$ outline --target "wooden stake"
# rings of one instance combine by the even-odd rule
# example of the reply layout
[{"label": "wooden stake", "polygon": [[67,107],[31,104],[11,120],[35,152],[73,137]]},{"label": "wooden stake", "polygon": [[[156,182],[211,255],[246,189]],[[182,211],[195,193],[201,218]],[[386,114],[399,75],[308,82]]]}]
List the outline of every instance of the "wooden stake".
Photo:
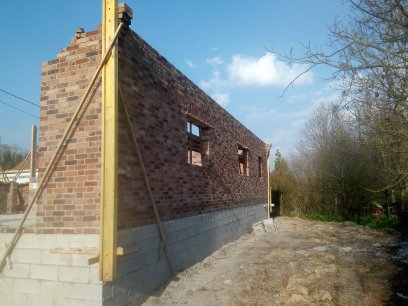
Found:
[{"label": "wooden stake", "polygon": [[268,202],[267,206],[268,206],[267,210],[268,214],[267,218],[269,219],[270,218],[272,201],[271,200],[271,196],[270,179],[270,152],[271,146],[270,146],[267,152],[267,184],[268,198]]},{"label": "wooden stake", "polygon": [[131,132],[133,144],[134,144],[136,152],[141,169],[144,181],[154,213],[159,232],[163,245],[164,250],[172,275],[176,275],[176,271],[172,261],[169,253],[168,246],[163,227],[162,226],[159,214],[152,192],[146,170],[144,163],[135,133],[132,126],[131,118],[125,103],[123,93],[120,86],[119,87],[120,100],[123,106],[125,113],[129,130]]},{"label": "wooden stake", "polygon": [[[102,135],[101,192],[100,217],[100,281],[110,282],[115,279],[116,271],[117,221],[117,203],[118,175],[117,171],[118,165],[118,85],[118,64],[117,41],[116,41],[109,58],[103,70],[103,90],[102,94],[103,98],[102,117]],[[114,36],[117,26],[117,0],[103,0],[102,46],[104,54],[109,52],[108,47]]]},{"label": "wooden stake", "polygon": [[36,125],[32,125],[32,130],[31,149],[31,154],[30,171],[30,182],[32,182],[36,175],[36,156],[37,138],[37,129]]}]

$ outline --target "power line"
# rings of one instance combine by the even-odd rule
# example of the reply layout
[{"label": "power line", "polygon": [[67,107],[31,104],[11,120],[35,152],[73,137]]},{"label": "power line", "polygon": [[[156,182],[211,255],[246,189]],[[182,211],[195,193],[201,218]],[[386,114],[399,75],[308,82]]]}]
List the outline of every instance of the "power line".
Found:
[{"label": "power line", "polygon": [[39,117],[29,113],[21,109],[9,104],[5,102],[0,100],[0,104],[1,103],[15,109],[28,115],[36,118],[39,119]]},{"label": "power line", "polygon": [[5,93],[16,98],[21,100],[25,102],[33,105],[37,107],[41,107],[39,105],[23,98],[9,92],[5,90],[1,89],[0,90],[0,91]]}]

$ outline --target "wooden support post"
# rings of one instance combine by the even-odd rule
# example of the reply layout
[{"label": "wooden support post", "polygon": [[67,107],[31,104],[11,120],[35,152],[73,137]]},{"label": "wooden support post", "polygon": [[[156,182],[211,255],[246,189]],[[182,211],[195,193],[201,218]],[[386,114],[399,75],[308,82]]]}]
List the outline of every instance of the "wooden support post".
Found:
[{"label": "wooden support post", "polygon": [[[102,79],[103,81],[102,134],[102,155],[101,176],[102,174],[101,189],[100,222],[100,281],[110,282],[114,280],[116,272],[117,224],[117,200],[118,176],[117,172],[118,160],[118,72],[118,63],[117,40],[109,58],[103,69]],[[104,54],[108,52],[107,48],[114,37],[118,25],[117,12],[117,0],[103,0],[102,42],[102,49]]]},{"label": "wooden support post", "polygon": [[30,174],[30,181],[31,183],[36,176],[36,165],[35,161],[36,157],[36,151],[37,143],[36,145],[37,137],[37,129],[36,125],[32,125],[32,132],[31,147],[31,151]]},{"label": "wooden support post", "polygon": [[133,142],[143,176],[144,182],[147,189],[150,201],[155,215],[156,221],[158,228],[160,237],[162,241],[165,254],[167,258],[170,270],[174,277],[177,273],[169,253],[168,245],[162,224],[161,223],[160,217],[153,195],[149,180],[147,174],[146,170],[139,146],[136,136],[135,131],[133,130],[131,118],[125,102],[123,93],[120,86],[119,87],[120,101],[123,106],[129,130],[131,133]]},{"label": "wooden support post", "polygon": [[272,144],[267,143],[266,146],[267,165],[267,181],[268,201],[267,206],[268,206],[267,210],[268,216],[267,218],[270,218],[272,201],[271,200],[271,196],[270,177],[270,150],[272,146]]}]

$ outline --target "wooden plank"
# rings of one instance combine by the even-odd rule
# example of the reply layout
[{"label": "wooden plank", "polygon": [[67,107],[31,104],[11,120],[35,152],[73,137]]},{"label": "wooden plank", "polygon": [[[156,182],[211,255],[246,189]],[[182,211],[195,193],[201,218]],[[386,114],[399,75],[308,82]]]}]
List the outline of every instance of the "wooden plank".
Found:
[{"label": "wooden plank", "polygon": [[271,210],[272,212],[272,207],[274,206],[272,203],[271,195],[270,180],[270,153],[271,145],[267,144],[269,147],[269,148],[267,152],[267,183],[268,201],[268,209],[267,207],[268,214],[267,218],[270,218]]},{"label": "wooden plank", "polygon": [[37,138],[37,129],[36,125],[32,125],[32,129],[31,148],[31,154],[30,159],[31,157],[30,166],[30,182],[34,181],[33,180],[36,176],[36,158]]},{"label": "wooden plank", "polygon": [[[117,201],[118,177],[117,173],[118,163],[118,77],[118,64],[117,41],[116,41],[108,61],[104,67],[102,75],[103,85],[102,130],[102,162],[101,169],[102,179],[101,186],[100,235],[100,281],[110,282],[115,279],[116,271],[116,252],[117,242],[116,238],[117,224]],[[107,47],[114,37],[117,26],[117,0],[103,0],[102,42],[102,48],[104,55],[107,51]]]},{"label": "wooden plank", "polygon": [[50,253],[59,254],[98,254],[98,250],[97,248],[81,247],[58,247],[54,248],[50,248]]},{"label": "wooden plank", "polygon": [[208,123],[193,115],[187,112],[185,112],[185,115],[188,121],[198,126],[198,127],[205,128],[213,128]]},{"label": "wooden plank", "polygon": [[[118,247],[116,252],[117,256],[121,256],[133,254],[138,252],[139,251],[138,247],[134,246],[129,246],[131,247]],[[88,259],[88,265],[92,265],[98,263],[99,261],[99,256],[97,256]]]},{"label": "wooden plank", "polygon": [[88,260],[88,265],[92,265],[98,263],[99,261],[99,256],[94,257],[90,258]]},{"label": "wooden plank", "polygon": [[118,256],[122,256],[131,254],[136,253],[140,250],[139,249],[137,246],[129,246],[127,247],[118,247],[117,250],[117,254]]}]

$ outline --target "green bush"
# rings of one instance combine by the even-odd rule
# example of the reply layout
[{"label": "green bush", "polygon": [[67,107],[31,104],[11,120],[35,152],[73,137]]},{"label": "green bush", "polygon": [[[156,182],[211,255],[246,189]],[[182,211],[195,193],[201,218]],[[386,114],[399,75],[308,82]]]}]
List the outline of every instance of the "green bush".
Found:
[{"label": "green bush", "polygon": [[312,214],[303,216],[305,219],[317,221],[328,222],[338,222],[349,221],[375,229],[381,229],[386,228],[399,229],[399,219],[393,219],[386,217],[378,218],[374,218],[370,216],[353,216],[355,217],[345,219],[339,216],[331,215]]},{"label": "green bush", "polygon": [[305,218],[311,220],[329,222],[340,222],[344,221],[340,216],[330,215],[312,214],[310,215],[306,215]]},{"label": "green bush", "polygon": [[370,216],[355,216],[357,217],[353,217],[351,221],[352,221],[358,224],[363,225],[370,226],[368,227],[378,229],[385,228],[391,228],[395,229],[398,228],[399,224],[399,220],[386,217],[378,218],[374,218]]}]

